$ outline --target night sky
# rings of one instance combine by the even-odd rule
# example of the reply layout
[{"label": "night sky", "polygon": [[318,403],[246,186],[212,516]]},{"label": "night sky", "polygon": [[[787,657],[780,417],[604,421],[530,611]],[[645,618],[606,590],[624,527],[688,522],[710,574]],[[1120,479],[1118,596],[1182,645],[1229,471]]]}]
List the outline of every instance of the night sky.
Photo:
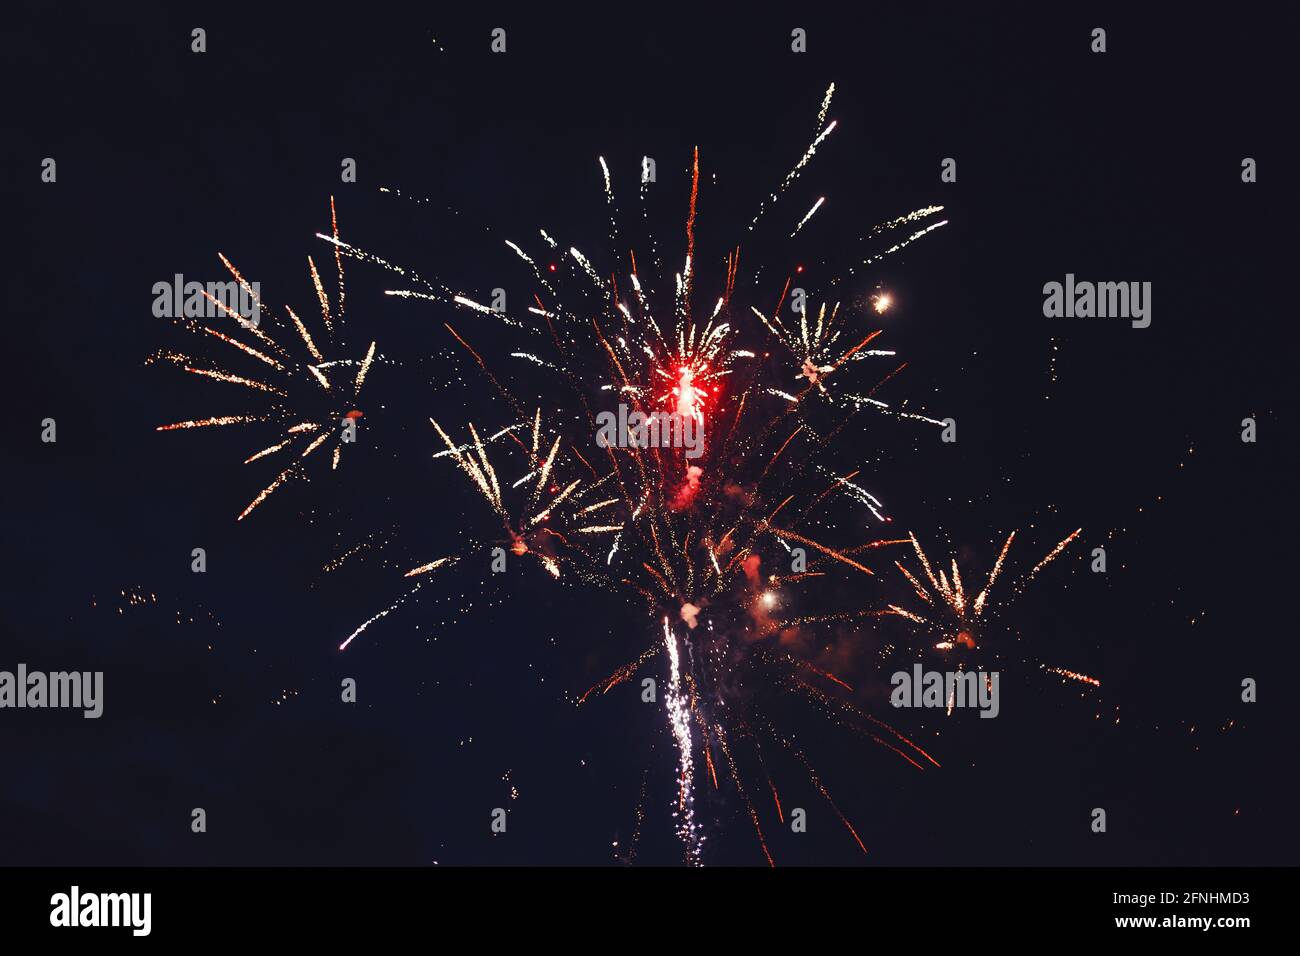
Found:
[{"label": "night sky", "polygon": [[[845,433],[837,464],[856,458],[895,522],[978,581],[1013,527],[1020,573],[1077,526],[1085,534],[998,615],[990,641],[1006,642],[1000,719],[890,709],[879,647],[919,641],[903,620],[869,620],[824,635],[855,703],[918,739],[944,766],[922,774],[887,751],[789,707],[789,726],[871,851],[865,859],[794,760],[773,761],[785,806],[809,808],[808,834],[778,824],[763,782],[749,782],[778,864],[1228,865],[1294,861],[1295,748],[1282,711],[1293,663],[1292,456],[1283,411],[1289,236],[1278,27],[1236,14],[1181,25],[1114,12],[821,16],[644,12],[375,15],[364,5],[300,12],[104,8],[31,4],[6,14],[5,214],[7,422],[0,667],[105,672],[105,713],[0,710],[0,864],[616,864],[626,856],[646,788],[637,864],[681,864],[668,810],[676,795],[672,740],[634,681],[576,708],[572,700],[654,640],[655,626],[633,599],[551,579],[532,563],[492,576],[486,557],[441,576],[340,654],[339,641],[403,592],[402,571],[492,532],[493,515],[439,448],[428,418],[494,430],[514,420],[442,325],[451,320],[499,368],[515,343],[503,328],[444,305],[383,296],[402,282],[372,265],[347,262],[348,354],[379,342],[357,446],[235,521],[276,467],[242,460],[271,441],[233,428],[157,433],[160,424],[257,407],[256,398],[145,359],[163,347],[225,358],[151,312],[155,281],[222,279],[222,251],[277,304],[315,315],[307,255],[331,277],[330,196],[344,240],[485,297],[498,285],[522,303],[529,289],[501,238],[533,239],[539,226],[613,267],[598,156],[610,163],[630,223],[641,155],[659,164],[650,218],[666,260],[680,260],[692,148],[701,151],[700,283],[718,281],[723,256],[810,141],[824,90],[834,80],[836,134],[770,215],[787,224],[825,195],[801,242],[745,245],[741,267],[765,262],[764,303],[798,264],[810,288],[840,270],[870,226],[933,202],[950,224],[855,278],[850,294],[892,293],[880,343],[909,362],[886,396],[958,422],[958,443],[941,445],[930,426],[882,418]],[[1043,317],[1042,285],[1065,278],[1152,282],[1152,323]],[[743,802],[699,782],[696,812],[708,836],[706,864],[763,864]],[[844,577],[809,601],[885,605],[912,591],[883,557],[877,579]],[[1042,673],[1038,660],[1098,677],[1098,691]],[[321,567],[363,539],[377,545],[335,573]],[[508,834],[490,834],[493,807],[509,808]],[[791,28],[808,30],[809,53],[790,52]],[[1094,26],[1107,28],[1108,53],[1089,53]],[[1105,545],[1107,573],[1090,573],[1089,551]],[[507,29],[508,53],[488,52],[495,26]],[[957,159],[958,182],[939,182],[942,158]],[[1244,677],[1258,680],[1260,703],[1241,702]],[[208,833],[190,833],[192,808],[207,810]],[[1090,832],[1091,808],[1107,809],[1107,833]],[[357,159],[358,182],[340,182],[342,158]],[[189,51],[194,26],[207,29],[207,53]],[[42,158],[57,159],[57,183],[40,182]],[[340,681],[357,680],[358,703],[340,702]],[[1259,182],[1241,182],[1245,156],[1258,160]],[[208,572],[191,573],[192,548],[206,549]],[[45,417],[57,420],[58,443],[40,442]],[[1257,419],[1258,442],[1240,440],[1244,417]],[[563,398],[539,388],[535,400],[549,411]]]}]

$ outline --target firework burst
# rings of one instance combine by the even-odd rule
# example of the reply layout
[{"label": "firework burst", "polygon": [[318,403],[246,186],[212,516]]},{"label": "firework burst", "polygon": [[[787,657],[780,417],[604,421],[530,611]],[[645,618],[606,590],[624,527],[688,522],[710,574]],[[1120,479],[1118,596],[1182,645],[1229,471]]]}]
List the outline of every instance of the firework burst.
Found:
[{"label": "firework burst", "polygon": [[[1013,530],[1005,540],[984,584],[977,593],[967,592],[956,558],[951,560],[950,569],[936,568],[914,533],[908,538],[918,563],[919,573],[913,573],[900,559],[893,562],[912,587],[921,604],[912,610],[896,604],[888,604],[888,612],[914,623],[938,639],[933,649],[945,653],[975,650],[982,645],[981,627],[991,604],[991,595],[995,584],[1000,578],[1017,533]],[[1054,546],[1013,588],[1013,593],[1018,594],[1048,565],[1064,552],[1083,532],[1077,528]],[[1096,687],[1101,686],[1098,679],[1067,669],[1040,664],[1042,670]]]},{"label": "firework burst", "polygon": [[[490,427],[446,425],[447,415],[431,415],[433,455],[458,467],[496,521],[450,554],[426,555],[402,574],[407,590],[352,631],[338,646],[345,651],[370,628],[412,603],[435,574],[494,547],[535,563],[552,579],[631,595],[645,610],[636,654],[576,700],[579,704],[608,693],[657,663],[665,669],[665,727],[676,755],[677,781],[670,809],[687,864],[702,863],[707,826],[697,813],[696,790],[730,786],[746,811],[765,860],[774,863],[763,828],[769,814],[784,824],[778,760],[805,775],[863,854],[867,845],[804,750],[774,717],[768,699],[773,692],[890,752],[908,772],[940,767],[938,761],[910,738],[849,700],[855,689],[839,673],[787,650],[785,638],[812,632],[820,624],[896,614],[924,624],[926,616],[870,600],[831,614],[793,614],[805,589],[828,581],[877,582],[876,556],[911,543],[927,570],[928,589],[899,563],[926,602],[978,619],[1007,548],[985,587],[969,604],[959,575],[933,577],[917,539],[862,534],[862,527],[890,522],[887,506],[862,481],[861,448],[847,430],[865,409],[935,425],[943,423],[877,397],[906,367],[880,343],[879,317],[896,306],[879,287],[868,308],[856,308],[855,274],[946,224],[932,205],[884,221],[861,237],[839,277],[810,290],[794,286],[798,269],[769,264],[782,278],[764,281],[762,268],[746,269],[739,241],[702,256],[695,225],[703,199],[699,149],[691,154],[689,191],[678,270],[664,270],[659,252],[671,244],[648,234],[647,276],[627,240],[611,166],[598,157],[612,245],[607,255],[594,257],[540,229],[532,239],[500,239],[532,287],[525,311],[511,311],[341,240],[336,229],[317,236],[331,245],[340,271],[336,315],[311,265],[326,328],[342,316],[342,258],[375,264],[403,281],[385,294],[441,308],[449,341],[499,403]],[[801,215],[782,202],[837,126],[827,121],[834,85],[822,100],[812,141],[740,235],[749,244],[767,228],[784,241],[813,232],[829,205],[823,195]],[[269,397],[274,413],[177,423],[164,429],[275,420],[283,427],[281,440],[248,460],[293,450],[301,462],[329,435],[330,415],[303,418],[286,383],[277,380],[243,385]],[[284,349],[262,330],[252,330],[268,354],[254,353],[287,379],[308,379],[327,394],[338,388],[302,322],[288,312],[313,361],[290,367]],[[559,388],[546,391],[549,422],[511,373],[526,367],[553,376]],[[457,313],[497,321],[509,344],[499,351],[486,333],[451,324]],[[353,403],[375,354],[373,343],[346,394]],[[613,404],[620,405],[616,441],[598,439]],[[637,196],[646,225],[651,181],[643,174]],[[301,466],[296,462],[255,500],[245,515]],[[632,438],[623,421],[655,427]],[[849,517],[840,522],[826,514],[833,502]],[[253,347],[219,335],[249,355]]]},{"label": "firework burst", "polygon": [[[254,370],[240,375],[214,360],[208,362],[185,353],[162,350],[150,357],[149,362],[169,362],[196,376],[237,387],[267,402],[262,410],[244,414],[219,414],[157,426],[158,432],[235,425],[254,425],[272,432],[272,443],[252,452],[243,462],[250,465],[263,459],[279,463],[281,471],[249,503],[236,519],[243,520],[277,490],[296,477],[308,479],[307,463],[323,456],[314,454],[328,447],[331,471],[338,468],[346,445],[353,440],[363,412],[356,406],[377,352],[374,341],[358,359],[328,358],[327,353],[335,352],[345,317],[345,292],[342,256],[336,253],[337,285],[332,302],[314,260],[308,256],[308,271],[320,310],[320,325],[314,337],[306,322],[289,306],[284,307],[285,318],[278,318],[261,299],[259,292],[225,255],[218,254],[223,266],[256,307],[256,320],[246,317],[205,289],[202,294],[214,316],[225,328],[217,328],[203,319],[183,315],[175,320],[189,332],[222,343],[240,354],[230,356],[251,366]],[[329,205],[334,238],[338,236],[337,217],[332,197]],[[292,350],[282,339],[296,340],[299,348]]]},{"label": "firework burst", "polygon": [[[610,268],[540,228],[536,250],[512,238],[502,241],[534,283],[526,315],[484,306],[473,295],[324,234],[344,255],[379,265],[410,283],[387,293],[496,319],[530,344],[497,358],[448,321],[445,329],[512,415],[489,434],[470,423],[465,441],[434,419],[440,456],[453,460],[500,522],[502,536],[477,539],[458,554],[423,563],[406,574],[419,579],[484,546],[506,544],[514,555],[535,557],[552,577],[637,595],[646,610],[646,645],[629,661],[580,697],[607,693],[659,659],[667,665],[666,717],[678,760],[678,788],[672,811],[687,863],[700,863],[705,839],[693,797],[701,779],[717,789],[720,765],[747,809],[765,858],[772,861],[751,792],[758,773],[781,815],[778,791],[763,754],[778,752],[800,765],[864,853],[867,847],[802,749],[739,686],[748,682],[789,692],[821,715],[891,751],[919,771],[939,764],[906,736],[818,685],[851,692],[850,685],[831,672],[771,646],[771,636],[796,624],[775,619],[776,606],[794,603],[799,585],[837,575],[875,577],[866,553],[901,543],[884,537],[842,546],[825,541],[808,516],[831,496],[887,522],[883,503],[855,479],[860,469],[833,469],[833,458],[850,451],[840,434],[862,408],[889,409],[874,393],[902,369],[890,363],[864,380],[853,371],[895,357],[892,350],[869,348],[883,331],[862,325],[890,307],[884,292],[863,315],[841,305],[856,298],[835,284],[794,301],[792,272],[771,292],[766,310],[757,307],[762,285],[757,271],[744,283],[740,244],[728,246],[716,282],[700,273],[695,226],[701,191],[700,153],[692,154],[681,266],[655,283],[644,278],[636,252],[613,249]],[[551,371],[572,397],[567,418],[586,424],[586,437],[549,429],[509,382],[511,360]],[[589,442],[611,401],[624,404],[628,417],[663,424],[692,421],[708,439],[692,450],[668,440]],[[833,89],[825,97],[813,141],[779,189],[764,200],[748,231],[758,231],[836,126],[824,124]],[[623,237],[612,170],[599,160],[613,243]],[[933,205],[883,223],[863,238],[871,240],[941,211]],[[344,639],[342,648],[416,594],[423,580]],[[491,447],[503,448],[518,464],[507,485]],[[759,569],[783,553],[796,569],[788,576]],[[828,426],[805,413],[814,398],[836,417]],[[821,200],[792,227],[798,234],[822,205]],[[831,377],[846,384],[841,396],[826,386]],[[789,354],[789,364],[771,354],[774,344]],[[788,374],[794,393],[773,384]],[[657,262],[660,242],[650,239],[651,260]]]}]

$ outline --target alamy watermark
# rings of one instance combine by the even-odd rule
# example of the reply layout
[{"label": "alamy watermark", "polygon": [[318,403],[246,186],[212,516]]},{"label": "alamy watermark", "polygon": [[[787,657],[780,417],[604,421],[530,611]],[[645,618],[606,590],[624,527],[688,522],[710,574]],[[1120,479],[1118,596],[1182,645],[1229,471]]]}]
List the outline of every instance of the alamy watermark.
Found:
[{"label": "alamy watermark", "polygon": [[177,273],[171,282],[163,281],[156,282],[152,289],[154,295],[153,314],[160,318],[211,318],[234,316],[247,327],[257,328],[260,322],[260,282],[243,283],[234,280],[202,283],[195,281],[186,282],[182,274]]},{"label": "alamy watermark", "polygon": [[25,664],[19,663],[15,672],[0,671],[0,708],[61,708],[82,709],[84,719],[97,719],[103,714],[103,672],[52,672],[28,671]]},{"label": "alamy watermark", "polygon": [[98,927],[127,927],[132,929],[132,934],[138,937],[151,935],[151,893],[82,893],[78,885],[73,885],[68,893],[57,893],[51,896],[50,925],[57,928]]},{"label": "alamy watermark", "polygon": [[1043,315],[1048,318],[1073,317],[1086,318],[1103,318],[1114,317],[1130,319],[1133,328],[1147,328],[1151,323],[1152,282],[1106,282],[1076,281],[1074,273],[1066,273],[1065,282],[1049,281],[1043,285]]},{"label": "alamy watermark", "polygon": [[891,683],[894,687],[889,702],[896,708],[913,707],[943,708],[947,709],[977,707],[980,711],[980,718],[994,718],[1000,713],[998,672],[968,671],[948,672],[924,671],[920,663],[913,665],[912,672],[900,671],[892,674]]},{"label": "alamy watermark", "polygon": [[686,459],[695,459],[703,454],[704,446],[702,421],[698,416],[673,412],[645,412],[629,409],[626,404],[620,404],[617,413],[606,410],[596,415],[598,429],[595,440],[601,448],[683,448]]}]

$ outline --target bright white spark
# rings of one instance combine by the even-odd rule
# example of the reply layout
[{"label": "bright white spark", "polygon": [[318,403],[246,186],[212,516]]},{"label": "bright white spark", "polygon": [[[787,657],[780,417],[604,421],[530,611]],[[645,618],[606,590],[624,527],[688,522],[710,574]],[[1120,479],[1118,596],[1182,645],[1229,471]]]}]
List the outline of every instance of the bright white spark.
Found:
[{"label": "bright white spark", "polygon": [[679,753],[679,793],[678,806],[673,815],[678,819],[677,832],[685,846],[688,864],[700,865],[700,838],[694,816],[693,799],[693,746],[690,731],[690,713],[682,695],[679,654],[676,640],[665,616],[664,621],[664,642],[668,653],[670,669],[666,705],[671,728]]}]

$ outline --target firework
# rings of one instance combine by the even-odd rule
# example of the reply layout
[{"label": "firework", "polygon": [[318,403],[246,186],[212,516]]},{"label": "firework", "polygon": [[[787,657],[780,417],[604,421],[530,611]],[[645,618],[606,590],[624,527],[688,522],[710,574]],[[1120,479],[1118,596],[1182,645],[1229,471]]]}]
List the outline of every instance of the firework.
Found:
[{"label": "firework", "polygon": [[[320,310],[320,326],[314,336],[306,323],[289,305],[283,310],[287,319],[278,317],[266,306],[255,289],[225,255],[218,255],[225,268],[258,308],[258,321],[251,321],[205,290],[204,294],[225,330],[189,316],[175,320],[190,332],[222,343],[240,354],[229,356],[253,367],[253,371],[239,375],[214,361],[203,361],[188,354],[163,350],[150,357],[149,362],[167,361],[188,373],[238,387],[265,401],[267,406],[255,413],[216,415],[157,426],[158,432],[235,425],[254,425],[273,434],[272,443],[250,453],[244,464],[267,460],[280,463],[280,472],[251,501],[236,518],[242,520],[293,478],[308,478],[308,461],[328,457],[331,471],[339,467],[345,446],[353,440],[363,412],[356,406],[377,352],[373,341],[359,359],[327,358],[327,352],[334,352],[344,322],[346,305],[342,256],[336,253],[337,283],[333,302],[326,290],[315,261],[308,256],[308,271]],[[330,208],[334,239],[338,237],[337,217],[332,197]],[[298,343],[296,351],[284,342],[288,338]],[[316,452],[329,448],[328,456]]]},{"label": "firework", "polygon": [[[908,538],[919,566],[919,574],[912,572],[900,559],[893,562],[914,590],[921,604],[912,610],[895,604],[888,605],[888,612],[920,626],[938,638],[933,649],[946,653],[960,650],[973,651],[981,645],[980,632],[982,623],[991,605],[990,595],[1003,570],[1017,533],[1013,530],[1005,540],[982,588],[972,595],[966,589],[956,559],[951,560],[950,569],[936,569],[914,533]],[[1044,568],[1053,561],[1083,532],[1077,528],[1054,546],[1012,589],[1017,594]],[[1067,669],[1040,665],[1043,670],[1097,687],[1101,686],[1099,680]]]},{"label": "firework", "polygon": [[[344,638],[340,651],[412,600],[439,573],[490,547],[533,562],[551,579],[631,595],[645,610],[641,650],[576,701],[608,693],[648,667],[665,668],[665,727],[676,755],[677,781],[670,809],[687,864],[702,862],[706,829],[696,813],[696,789],[733,784],[768,863],[774,862],[762,827],[768,812],[784,823],[774,754],[806,775],[863,854],[868,847],[805,752],[746,687],[767,687],[890,752],[908,772],[940,767],[917,743],[846,698],[854,689],[841,675],[783,650],[778,637],[820,625],[894,613],[924,625],[931,618],[867,596],[866,603],[827,614],[795,615],[802,587],[835,579],[877,585],[876,555],[911,542],[925,569],[929,588],[899,564],[928,606],[938,602],[961,619],[981,616],[1011,539],[982,591],[969,601],[956,566],[935,578],[917,540],[863,535],[860,528],[892,520],[882,500],[864,486],[859,462],[839,462],[860,452],[846,431],[864,409],[931,424],[943,423],[877,397],[904,370],[875,320],[895,307],[889,293],[880,289],[865,310],[850,284],[857,272],[943,226],[932,205],[886,220],[864,234],[838,278],[817,288],[794,290],[796,268],[768,263],[783,279],[763,280],[763,267],[748,269],[738,241],[713,260],[696,230],[697,214],[708,199],[698,148],[691,156],[689,198],[679,239],[647,237],[641,264],[622,220],[615,175],[602,156],[596,160],[609,220],[609,256],[590,255],[547,231],[501,238],[510,260],[520,265],[534,292],[522,313],[485,305],[469,293],[341,240],[336,229],[324,235],[340,265],[336,316],[312,266],[325,326],[342,317],[342,257],[376,265],[402,280],[387,295],[441,308],[449,341],[498,403],[495,421],[450,427],[444,414],[430,416],[433,456],[458,468],[494,519],[489,531],[469,538],[455,553],[426,555],[403,571],[406,590]],[[823,195],[801,214],[782,202],[837,127],[828,117],[834,85],[823,98],[811,142],[740,234],[747,244],[768,228],[783,241],[814,231],[834,206]],[[272,420],[289,424],[279,441],[248,460],[295,450],[301,460],[329,436],[328,417],[300,418],[286,382],[264,382],[274,413],[179,423],[176,427]],[[514,384],[513,371],[525,368],[553,375],[565,400],[548,416]],[[615,402],[625,407],[619,418],[656,425],[651,440],[594,441],[602,414]],[[303,324],[289,314],[315,362],[290,367],[275,340],[273,365],[288,378],[301,371],[327,392],[336,387]],[[848,541],[822,505],[840,501],[854,532]],[[347,396],[353,402],[375,353],[373,343]],[[637,193],[644,225],[651,191],[644,175]],[[690,448],[670,438],[697,429],[704,441]],[[287,468],[244,514],[297,472]],[[676,248],[680,268],[663,268],[669,250]],[[499,350],[490,333],[504,334],[509,345]]]},{"label": "firework", "polygon": [[[552,577],[636,594],[660,632],[637,657],[581,696],[608,692],[657,659],[667,664],[666,722],[678,757],[678,786],[672,810],[687,862],[699,863],[704,840],[693,802],[700,766],[709,785],[719,786],[714,748],[748,809],[766,859],[772,860],[744,779],[747,765],[766,767],[763,752],[774,748],[795,758],[863,851],[867,848],[803,752],[762,713],[727,689],[738,668],[752,671],[756,681],[788,690],[834,720],[890,750],[917,769],[939,765],[899,732],[815,686],[823,680],[844,691],[850,686],[831,672],[765,649],[764,637],[783,626],[771,616],[794,598],[791,587],[835,573],[875,576],[862,551],[899,543],[885,538],[840,547],[806,524],[810,511],[831,495],[886,522],[883,502],[854,479],[859,469],[835,473],[828,464],[846,447],[836,439],[859,410],[891,408],[873,395],[903,367],[889,363],[872,372],[869,360],[890,362],[894,351],[871,347],[883,331],[863,324],[890,307],[884,292],[865,315],[841,304],[857,298],[835,284],[792,303],[792,274],[764,296],[757,269],[742,294],[741,245],[729,245],[717,283],[710,288],[699,266],[695,218],[701,203],[701,157],[694,151],[679,270],[659,268],[659,241],[649,242],[658,282],[646,277],[634,251],[615,250],[612,271],[542,228],[537,252],[521,237],[502,241],[536,288],[525,315],[490,308],[449,284],[425,278],[376,254],[322,235],[346,256],[379,265],[410,283],[387,294],[490,317],[531,341],[497,358],[450,322],[444,324],[454,343],[512,415],[488,434],[469,423],[460,439],[433,418],[440,451],[462,471],[501,526],[500,536],[476,539],[460,556],[483,546],[506,544],[514,555],[535,557]],[[664,441],[597,443],[549,427],[509,384],[512,360],[553,372],[572,397],[565,415],[597,433],[597,409],[617,401],[644,420],[692,420],[707,437],[697,458]],[[834,87],[824,97],[815,137],[779,187],[763,201],[747,232],[758,232],[836,126],[824,124]],[[613,243],[623,242],[614,174],[603,157],[597,159]],[[763,555],[783,552],[805,567],[793,575],[758,578]],[[934,205],[891,219],[868,232],[867,241],[941,211]],[[417,592],[422,581],[347,637],[343,648]],[[824,196],[784,231],[797,236],[826,204]],[[813,398],[840,419],[829,427],[808,417]],[[439,558],[406,572],[420,579],[453,559]],[[495,447],[516,461],[508,479],[502,476]],[[767,360],[775,343],[791,360]],[[842,395],[827,385],[843,380]]]}]

